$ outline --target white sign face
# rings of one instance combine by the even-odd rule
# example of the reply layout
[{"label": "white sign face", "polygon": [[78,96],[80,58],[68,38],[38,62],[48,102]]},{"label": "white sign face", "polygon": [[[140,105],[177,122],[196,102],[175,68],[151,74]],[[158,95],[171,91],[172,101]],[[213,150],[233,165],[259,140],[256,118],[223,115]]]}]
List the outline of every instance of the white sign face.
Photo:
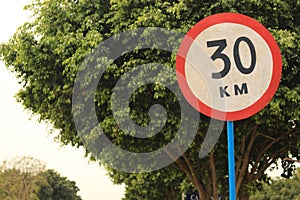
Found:
[{"label": "white sign face", "polygon": [[184,39],[179,50],[176,63],[177,76],[183,93],[188,101],[197,109],[201,112],[211,117],[223,120],[236,120],[248,117],[254,114],[260,110],[270,101],[278,86],[281,74],[281,57],[279,49],[271,34],[260,24],[251,18],[239,14],[231,13],[224,13],[211,16],[201,21],[190,30]]},{"label": "white sign face", "polygon": [[[253,104],[265,93],[268,88],[272,78],[273,64],[271,50],[261,36],[251,29],[243,25],[231,23],[222,23],[210,27],[196,37],[186,57],[185,66],[185,73],[189,88],[198,99],[209,106],[215,105],[215,109],[225,112],[227,111],[232,112],[238,111],[244,109]],[[210,88],[199,86],[215,86]],[[201,61],[206,59],[206,63]],[[212,56],[215,60],[213,62]]]}]

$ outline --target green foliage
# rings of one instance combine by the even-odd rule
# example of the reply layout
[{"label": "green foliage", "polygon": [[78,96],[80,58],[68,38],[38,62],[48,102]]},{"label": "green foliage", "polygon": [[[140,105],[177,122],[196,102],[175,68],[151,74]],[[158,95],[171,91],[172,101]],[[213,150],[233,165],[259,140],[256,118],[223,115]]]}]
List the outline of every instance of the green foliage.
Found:
[{"label": "green foliage", "polygon": [[79,190],[79,188],[77,187],[75,182],[69,180],[65,177],[63,177],[59,174],[53,170],[48,170],[40,174],[46,181],[46,183],[42,184],[37,194],[38,198],[42,200],[81,200],[81,197],[76,194]]},{"label": "green foliage", "polygon": [[272,184],[263,183],[263,185],[262,189],[255,192],[251,195],[250,200],[277,200],[282,199],[299,200],[300,188],[299,189],[300,179],[300,170],[298,169],[291,179],[282,179],[274,180],[270,183]]},{"label": "green foliage", "polygon": [[123,199],[126,200],[137,200],[141,199],[146,200],[159,200],[163,199],[168,200],[181,199],[181,193],[187,190],[193,191],[197,190],[190,184],[190,182],[187,177],[173,164],[167,168],[157,171],[149,173],[141,173],[137,174],[125,173],[112,169],[109,170],[109,176],[114,177],[113,181],[117,184],[125,183],[126,187],[125,195]]},{"label": "green foliage", "polygon": [[4,161],[0,168],[0,198],[4,200],[71,200],[81,200],[81,197],[77,195],[79,190],[74,181],[70,181],[53,170],[45,170],[45,164],[39,160],[35,159],[31,157],[22,157],[20,158],[16,158],[10,161]]},{"label": "green foliage", "polygon": [[[35,20],[21,26],[7,43],[0,46],[0,55],[10,70],[14,72],[23,86],[17,95],[17,99],[29,110],[38,115],[41,120],[48,121],[53,124],[54,128],[60,131],[59,140],[64,144],[71,144],[78,147],[82,145],[82,140],[76,133],[71,111],[71,100],[74,81],[80,64],[84,59],[98,43],[115,34],[127,30],[143,27],[152,26],[161,27],[186,33],[195,23],[207,16],[222,12],[236,12],[245,14],[258,20],[271,31],[280,47],[283,59],[283,70],[281,83],[275,97],[267,107],[259,113],[249,119],[236,122],[236,163],[238,191],[241,198],[248,195],[250,190],[257,184],[257,180],[268,180],[268,176],[263,172],[280,158],[291,157],[300,158],[299,146],[300,88],[299,80],[300,74],[300,4],[298,0],[239,0],[216,0],[212,1],[190,0],[163,1],[137,0],[112,1],[80,0],[76,1],[58,0],[35,0],[33,4],[26,7],[34,13]],[[165,133],[146,141],[142,140],[135,140],[126,136],[117,126],[112,115],[110,105],[112,89],[120,76],[139,64],[157,62],[174,68],[174,55],[163,51],[152,49],[134,51],[122,56],[113,63],[104,74],[95,96],[98,118],[101,123],[101,127],[114,143],[126,149],[136,152],[150,151],[165,144],[177,130],[179,117],[177,112],[178,108],[178,103],[172,94],[163,87],[158,85],[150,85],[140,88],[133,96],[131,100],[131,115],[137,124],[146,125],[150,122],[146,109],[156,103],[160,103],[171,111],[176,111],[169,115],[168,122]],[[223,134],[211,154],[203,159],[198,159],[198,153],[207,129],[209,119],[202,117],[199,127],[199,131],[193,143],[186,153],[172,165],[160,171],[142,175],[138,174],[128,174],[108,169],[111,177],[119,183],[127,183],[127,194],[126,199],[133,199],[136,186],[141,195],[156,198],[167,199],[172,189],[179,192],[197,189],[202,194],[203,199],[208,199],[215,186],[223,197],[228,196],[226,135]],[[287,176],[290,176],[293,165],[282,163]],[[217,185],[213,184],[212,177],[216,177]],[[164,194],[164,198],[155,195]],[[171,172],[166,178],[167,170]],[[176,188],[173,183],[181,186]],[[151,177],[151,183],[146,181]],[[156,181],[161,184],[152,184]]]},{"label": "green foliage", "polygon": [[0,168],[0,195],[1,199],[6,200],[10,199],[17,200],[25,200],[32,199],[32,200],[39,199],[35,193],[39,188],[38,183],[43,181],[39,175],[45,169],[45,165],[40,161],[31,157],[22,157],[20,158],[16,158],[10,161],[4,161]]}]

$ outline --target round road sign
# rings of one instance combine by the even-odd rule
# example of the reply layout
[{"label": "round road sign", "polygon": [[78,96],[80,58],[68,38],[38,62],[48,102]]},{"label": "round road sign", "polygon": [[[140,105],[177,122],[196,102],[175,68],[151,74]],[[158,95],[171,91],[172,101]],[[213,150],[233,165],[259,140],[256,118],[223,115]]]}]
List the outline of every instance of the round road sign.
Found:
[{"label": "round road sign", "polygon": [[188,102],[196,109],[207,116],[221,120],[232,121],[246,118],[256,113],[266,106],[272,98],[276,91],[280,81],[282,66],[281,56],[279,48],[271,33],[262,25],[254,19],[241,14],[233,13],[222,13],[207,17],[199,22],[193,27],[189,31],[184,38],[179,49],[176,60],[176,71],[178,82],[183,93]]}]

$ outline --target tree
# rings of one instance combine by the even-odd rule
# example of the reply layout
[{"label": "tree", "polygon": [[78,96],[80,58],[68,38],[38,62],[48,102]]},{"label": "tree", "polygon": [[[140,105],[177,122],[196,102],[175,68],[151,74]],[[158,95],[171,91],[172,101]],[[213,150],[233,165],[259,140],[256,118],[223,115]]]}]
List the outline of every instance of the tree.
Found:
[{"label": "tree", "polygon": [[42,161],[29,156],[25,156],[20,158],[18,157],[10,161],[4,161],[1,166],[0,177],[0,195],[1,199],[20,200],[29,200],[27,199],[38,200],[81,200],[81,197],[77,195],[79,190],[75,182],[69,180],[53,170],[46,170],[45,165]]},{"label": "tree", "polygon": [[190,181],[178,168],[174,163],[172,165],[164,169],[158,171],[147,173],[141,173],[137,174],[127,173],[122,172],[112,169],[109,170],[109,175],[112,177],[115,184],[125,184],[126,187],[125,190],[124,200],[137,200],[141,199],[146,200],[159,200],[164,199],[168,200],[181,199],[182,192],[186,190],[191,191],[195,191],[195,188],[191,185]]},{"label": "tree", "polygon": [[259,190],[255,192],[251,195],[251,200],[266,200],[281,199],[285,199],[298,200],[300,196],[299,197],[300,191],[299,187],[300,179],[300,172],[299,167],[296,172],[291,179],[280,179],[271,181],[271,184],[263,183],[261,190]]},{"label": "tree", "polygon": [[[299,161],[299,122],[300,112],[299,95],[300,87],[299,80],[300,30],[299,21],[300,5],[298,1],[294,0],[285,1],[281,0],[262,2],[258,0],[246,1],[224,0],[208,1],[183,0],[173,1],[128,0],[124,1],[80,1],[46,0],[35,2],[26,8],[32,10],[35,15],[35,20],[20,27],[9,42],[1,45],[0,52],[4,61],[20,80],[23,85],[16,98],[23,104],[25,108],[40,116],[41,120],[50,121],[56,129],[60,130],[59,140],[64,144],[70,143],[77,147],[83,145],[82,139],[77,133],[72,116],[72,107],[71,100],[74,82],[80,64],[84,59],[98,43],[115,34],[125,30],[148,26],[156,26],[185,33],[198,21],[211,14],[222,12],[238,12],[257,19],[269,29],[279,44],[283,57],[283,71],[281,83],[275,97],[267,107],[259,113],[248,119],[235,122],[236,166],[237,192],[240,199],[248,199],[250,190],[256,186],[258,180],[269,180],[265,170],[280,158],[294,157]],[[179,117],[178,110],[178,103],[166,88],[153,84],[142,87],[131,97],[131,115],[137,124],[145,126],[149,124],[148,108],[155,103],[162,103],[170,113],[166,127],[159,136],[146,141],[134,139],[126,136],[117,126],[111,113],[110,103],[112,90],[119,77],[138,64],[151,63],[164,63],[174,68],[174,55],[168,52],[152,49],[136,50],[122,56],[115,61],[113,66],[106,71],[96,94],[95,103],[99,120],[102,128],[114,143],[135,152],[150,151],[166,144],[177,130]],[[199,192],[201,199],[207,199],[213,194],[215,198],[219,193],[224,197],[228,196],[226,136],[222,134],[217,144],[207,157],[198,159],[198,153],[207,129],[209,118],[201,117],[198,133],[193,143],[183,156],[176,160],[174,165],[167,167],[162,171],[177,171],[177,179],[169,179],[168,186],[174,181],[187,183],[181,177],[186,176],[195,189]],[[144,184],[148,176],[118,172],[107,167],[110,172],[111,177],[127,184],[127,191],[134,187],[137,180],[147,192],[155,186]],[[287,161],[283,163],[285,176],[290,176],[294,166]],[[162,174],[150,173],[154,181],[164,177]],[[165,193],[167,188],[160,187],[155,190]],[[88,117],[82,120],[89,121]]]},{"label": "tree", "polygon": [[53,170],[48,170],[40,174],[46,181],[45,184],[41,183],[40,188],[37,193],[38,198],[42,200],[81,200],[81,197],[77,195],[79,188],[77,187],[75,182],[69,180],[65,177],[63,177],[58,173]]},{"label": "tree", "polygon": [[45,164],[40,161],[31,157],[24,157],[18,158],[18,157],[10,161],[4,161],[1,166],[0,179],[0,193],[1,199],[17,199],[21,200],[34,199],[38,199],[35,193],[39,190],[38,182],[41,182],[42,180],[39,175],[45,168]]}]

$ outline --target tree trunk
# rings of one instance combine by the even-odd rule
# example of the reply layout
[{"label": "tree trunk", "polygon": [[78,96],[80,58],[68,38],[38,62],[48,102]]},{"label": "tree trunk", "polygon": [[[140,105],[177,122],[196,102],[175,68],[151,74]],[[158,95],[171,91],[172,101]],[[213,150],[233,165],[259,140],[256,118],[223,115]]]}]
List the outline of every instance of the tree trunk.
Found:
[{"label": "tree trunk", "polygon": [[241,188],[241,190],[238,196],[238,199],[241,200],[249,200],[250,196],[248,189],[245,188]]},{"label": "tree trunk", "polygon": [[210,198],[205,190],[198,188],[196,189],[198,189],[198,193],[201,200],[210,200]]},{"label": "tree trunk", "polygon": [[214,154],[213,149],[210,154],[210,161],[211,175],[212,179],[213,193],[213,199],[218,199],[218,194],[217,179],[216,171],[215,167]]}]

